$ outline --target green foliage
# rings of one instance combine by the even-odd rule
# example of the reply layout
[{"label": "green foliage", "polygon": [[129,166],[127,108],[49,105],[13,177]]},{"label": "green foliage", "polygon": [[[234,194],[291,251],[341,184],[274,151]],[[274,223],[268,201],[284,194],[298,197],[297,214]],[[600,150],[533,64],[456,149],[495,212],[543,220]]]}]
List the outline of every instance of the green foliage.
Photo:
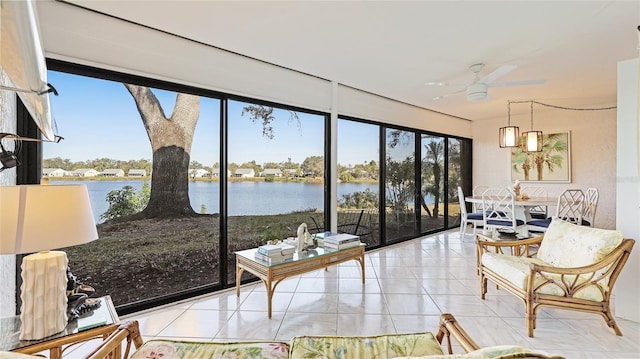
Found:
[{"label": "green foliage", "polygon": [[150,185],[145,181],[141,190],[137,191],[130,185],[125,186],[120,190],[113,190],[108,193],[105,200],[109,203],[109,209],[104,213],[100,215],[100,218],[104,220],[109,220],[120,217],[131,215],[142,211],[148,204],[150,196]]},{"label": "green foliage", "polygon": [[308,156],[303,162],[301,166],[304,175],[308,175],[314,177],[322,177],[324,174],[324,156]]},{"label": "green foliage", "polygon": [[378,194],[372,191],[368,188],[366,188],[365,191],[358,191],[348,194],[342,195],[342,199],[339,200],[339,206],[343,208],[356,208],[360,209],[371,208],[377,208],[378,204]]},{"label": "green foliage", "polygon": [[410,212],[409,208],[414,204],[414,195],[415,191],[414,174],[415,163],[413,156],[408,156],[402,161],[395,161],[388,157],[386,162],[387,168],[387,180],[385,184],[387,192],[387,206],[391,207],[396,212]]},{"label": "green foliage", "polygon": [[265,227],[262,232],[263,242],[264,244],[268,241],[275,240],[284,240],[287,233],[291,232],[291,228],[283,223],[275,223],[277,224],[272,224]]},{"label": "green foliage", "polygon": [[203,204],[201,204],[200,209],[200,214],[206,214],[206,206]]},{"label": "green foliage", "polygon": [[[248,114],[253,123],[261,122],[262,126],[262,132],[263,136],[269,139],[273,139],[275,134],[274,129],[272,123],[276,120],[276,116],[274,114],[274,108],[269,106],[255,105],[249,105],[242,108],[241,116]],[[301,124],[297,113],[293,111],[289,111],[290,115],[289,122],[293,121],[293,120],[297,121],[298,128],[300,128]]]}]

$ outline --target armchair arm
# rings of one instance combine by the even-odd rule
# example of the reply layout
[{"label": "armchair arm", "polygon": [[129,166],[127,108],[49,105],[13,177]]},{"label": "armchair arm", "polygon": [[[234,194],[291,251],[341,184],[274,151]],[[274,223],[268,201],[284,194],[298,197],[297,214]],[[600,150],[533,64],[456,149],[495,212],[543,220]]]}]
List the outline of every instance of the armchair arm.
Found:
[{"label": "armchair arm", "polygon": [[[129,353],[132,341],[136,349],[142,346],[143,342],[137,321],[128,321],[121,324],[119,328],[110,335],[96,348],[89,354],[87,355],[85,359],[125,359],[129,357]],[[126,345],[124,354],[122,354],[122,344],[126,339]]]},{"label": "armchair arm", "polygon": [[570,268],[565,268],[531,263],[529,266],[531,271],[528,284],[529,291],[534,293],[539,291],[544,287],[548,285],[555,285],[563,291],[565,297],[571,297],[580,290],[590,286],[598,289],[604,300],[608,300],[610,294],[613,286],[619,274],[627,260],[634,243],[632,239],[624,239],[622,243],[610,253],[598,262],[586,266]]},{"label": "armchair arm", "polygon": [[446,335],[448,353],[453,354],[451,335],[455,340],[461,346],[466,353],[479,349],[480,347],[465,331],[458,323],[452,314],[448,313],[443,313],[440,318],[440,321],[436,339],[442,344],[444,338]]},{"label": "armchair arm", "polygon": [[542,241],[543,236],[536,237],[522,240],[505,241],[494,241],[481,238],[483,237],[478,237],[476,241],[476,246],[480,256],[484,253],[491,252],[504,254],[506,248],[509,250],[511,255],[532,257],[536,253],[533,249],[538,247]]}]

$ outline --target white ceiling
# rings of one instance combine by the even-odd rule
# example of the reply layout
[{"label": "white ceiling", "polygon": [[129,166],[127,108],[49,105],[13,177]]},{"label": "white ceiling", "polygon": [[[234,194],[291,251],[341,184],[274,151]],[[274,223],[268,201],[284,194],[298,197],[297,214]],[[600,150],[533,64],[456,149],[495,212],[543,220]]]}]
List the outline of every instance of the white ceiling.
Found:
[{"label": "white ceiling", "polygon": [[[224,49],[414,105],[473,120],[479,120],[505,116],[508,100],[535,100],[560,106],[585,107],[616,103],[617,62],[638,57],[638,26],[640,22],[640,1],[305,1],[156,1],[150,0],[128,1],[70,0],[74,4]],[[543,85],[489,88],[489,99],[478,102],[468,102],[464,92],[438,101],[434,97],[462,89],[474,79],[468,66],[480,62],[487,64],[480,76],[488,74],[503,65],[517,65],[516,69],[496,81],[546,80]],[[460,86],[424,86],[427,81],[446,81]],[[527,112],[529,106],[512,106],[512,113]]]}]

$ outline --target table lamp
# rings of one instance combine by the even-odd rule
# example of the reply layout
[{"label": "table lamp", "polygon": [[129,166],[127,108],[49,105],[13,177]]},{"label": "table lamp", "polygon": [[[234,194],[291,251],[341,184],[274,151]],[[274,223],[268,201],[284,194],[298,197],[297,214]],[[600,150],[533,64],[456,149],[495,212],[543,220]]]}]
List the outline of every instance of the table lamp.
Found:
[{"label": "table lamp", "polygon": [[38,340],[62,331],[67,326],[67,298],[66,293],[67,279],[66,272],[68,260],[65,252],[51,250],[90,242],[98,238],[96,227],[86,185],[21,185],[17,186],[0,186],[0,254],[20,254],[38,252],[24,257],[22,262],[21,311],[20,318],[22,323],[20,335],[20,340]]}]

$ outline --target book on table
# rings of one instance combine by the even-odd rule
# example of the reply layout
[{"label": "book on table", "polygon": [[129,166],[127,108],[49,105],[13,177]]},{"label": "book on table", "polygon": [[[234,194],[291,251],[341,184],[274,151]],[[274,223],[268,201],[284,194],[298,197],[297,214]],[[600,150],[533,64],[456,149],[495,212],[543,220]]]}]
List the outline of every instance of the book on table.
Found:
[{"label": "book on table", "polygon": [[293,260],[294,253],[286,254],[279,254],[267,255],[257,252],[255,254],[255,258],[258,260],[265,262],[271,265]]},{"label": "book on table", "polygon": [[277,244],[268,244],[259,246],[257,252],[264,255],[269,256],[275,256],[288,255],[291,254],[292,256],[296,249],[296,247],[292,245],[284,243]]},{"label": "book on table", "polygon": [[354,247],[360,246],[362,243],[358,240],[354,241],[352,241],[339,244],[329,243],[324,242],[324,248],[328,250],[341,250]]},{"label": "book on table", "polygon": [[353,242],[358,242],[359,244],[360,238],[359,236],[343,233],[339,233],[341,234],[334,234],[330,236],[325,236],[323,240],[324,245],[329,244],[338,245]]}]

